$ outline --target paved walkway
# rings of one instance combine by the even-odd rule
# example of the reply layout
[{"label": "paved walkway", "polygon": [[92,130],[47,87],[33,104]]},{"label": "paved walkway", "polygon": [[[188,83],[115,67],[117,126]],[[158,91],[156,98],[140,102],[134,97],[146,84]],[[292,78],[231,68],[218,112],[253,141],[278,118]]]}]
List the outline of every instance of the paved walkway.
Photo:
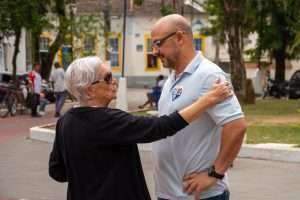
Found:
[{"label": "paved walkway", "polygon": [[[45,116],[41,118],[35,118],[25,115],[0,119],[0,200],[14,200],[18,199],[39,200],[62,200],[66,199],[66,184],[57,183],[49,178],[47,170],[49,153],[51,149],[51,144],[35,141],[27,139],[30,127],[47,123],[55,122],[56,118],[53,118],[53,105],[48,107],[49,113]],[[299,199],[300,193],[299,187],[300,181],[300,163],[289,163],[268,161],[264,160],[242,159],[238,159],[229,173],[232,196],[231,200],[265,200],[288,199]],[[144,170],[151,195],[153,196],[153,175],[151,153],[144,150],[141,154]],[[145,100],[145,90],[141,89],[130,89],[128,93],[129,110],[135,110],[138,105]],[[65,106],[65,110],[73,104],[69,103]]]}]

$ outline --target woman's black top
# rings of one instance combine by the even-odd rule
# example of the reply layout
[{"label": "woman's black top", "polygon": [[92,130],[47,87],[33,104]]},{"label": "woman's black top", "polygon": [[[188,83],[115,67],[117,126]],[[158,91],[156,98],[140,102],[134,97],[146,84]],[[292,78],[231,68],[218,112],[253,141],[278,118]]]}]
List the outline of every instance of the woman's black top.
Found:
[{"label": "woman's black top", "polygon": [[49,175],[58,182],[68,182],[68,189],[67,200],[150,200],[150,196],[146,184],[136,143],[146,143],[155,141],[172,135],[187,125],[187,122],[176,112],[169,116],[155,117],[146,117],[134,116],[117,109],[105,108],[80,107],[70,109],[65,115],[58,120],[56,127],[56,135],[49,162]]}]

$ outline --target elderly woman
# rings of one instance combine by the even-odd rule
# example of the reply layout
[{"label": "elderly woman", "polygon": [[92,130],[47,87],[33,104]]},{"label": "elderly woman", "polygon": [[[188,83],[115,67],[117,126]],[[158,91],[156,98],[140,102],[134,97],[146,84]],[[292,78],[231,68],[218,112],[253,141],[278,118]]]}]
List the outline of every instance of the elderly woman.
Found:
[{"label": "elderly woman", "polygon": [[226,98],[231,95],[230,84],[215,83],[213,89],[189,106],[168,116],[156,117],[142,117],[134,116],[120,110],[107,107],[111,100],[116,98],[117,84],[115,79],[113,78],[109,67],[102,63],[98,57],[88,57],[75,60],[70,65],[65,76],[65,81],[68,91],[78,99],[79,105],[71,109],[58,120],[56,127],[56,136],[49,162],[49,173],[52,178],[60,182],[68,182],[68,190],[67,199],[80,200],[151,200],[146,184],[136,143],[145,143],[154,141],[171,136],[186,126],[196,118],[209,107]]}]

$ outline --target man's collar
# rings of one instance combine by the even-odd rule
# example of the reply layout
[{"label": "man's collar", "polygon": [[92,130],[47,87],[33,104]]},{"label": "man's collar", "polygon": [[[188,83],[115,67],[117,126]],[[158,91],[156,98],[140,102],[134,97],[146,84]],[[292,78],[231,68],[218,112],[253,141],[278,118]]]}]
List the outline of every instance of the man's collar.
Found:
[{"label": "man's collar", "polygon": [[176,75],[175,70],[172,70],[171,74],[171,78],[172,82],[176,81],[181,78],[183,74],[191,74],[197,69],[199,65],[202,61],[204,57],[203,56],[201,52],[202,51],[198,51],[194,58],[191,61],[187,66],[183,72],[182,71],[181,76],[176,79]]},{"label": "man's collar", "polygon": [[184,71],[184,73],[192,74],[197,68],[203,59],[203,56],[201,52],[202,51],[198,51],[194,58],[191,61],[187,66]]}]

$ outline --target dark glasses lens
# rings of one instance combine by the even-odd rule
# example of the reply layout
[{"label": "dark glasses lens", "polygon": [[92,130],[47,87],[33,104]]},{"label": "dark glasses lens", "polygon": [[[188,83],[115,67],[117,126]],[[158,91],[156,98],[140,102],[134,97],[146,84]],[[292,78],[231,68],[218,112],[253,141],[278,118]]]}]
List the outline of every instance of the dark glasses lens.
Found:
[{"label": "dark glasses lens", "polygon": [[104,81],[109,84],[110,83],[112,82],[112,74],[110,71],[109,74],[108,72],[104,78]]},{"label": "dark glasses lens", "polygon": [[103,82],[105,82],[107,84],[111,84],[113,79],[112,74],[111,72],[108,72],[103,79],[92,82],[92,85],[97,84]]},{"label": "dark glasses lens", "polygon": [[152,43],[152,48],[159,47],[161,47],[166,40],[176,34],[178,32],[173,32],[160,39],[154,40]]}]

